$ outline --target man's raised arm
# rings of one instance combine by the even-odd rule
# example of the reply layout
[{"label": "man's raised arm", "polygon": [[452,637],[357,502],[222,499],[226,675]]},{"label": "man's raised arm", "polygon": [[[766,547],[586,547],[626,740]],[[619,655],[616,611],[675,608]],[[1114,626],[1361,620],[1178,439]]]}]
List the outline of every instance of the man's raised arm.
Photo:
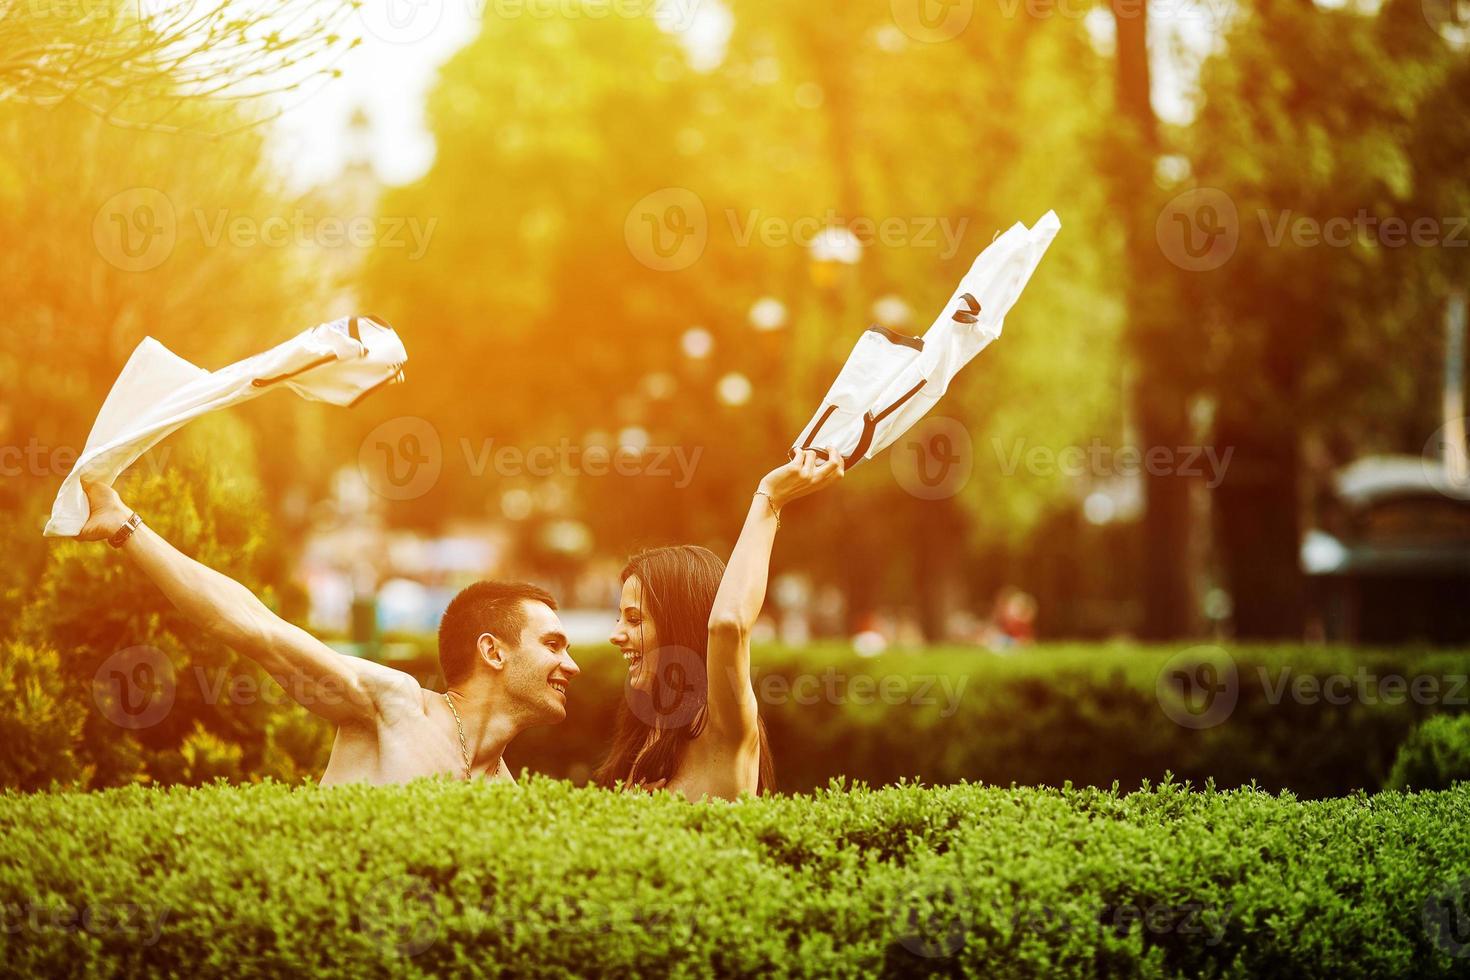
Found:
[{"label": "man's raised arm", "polygon": [[[372,722],[387,710],[423,709],[419,685],[410,675],[379,664],[338,654],[305,631],[276,616],[243,585],[183,554],[147,526],[139,524],[120,547],[188,619],[234,649],[250,657],[275,678],[291,696],[309,710],[337,724]],[[83,483],[92,512],[77,538],[86,541],[111,540],[134,516],[112,488],[103,484]]]}]

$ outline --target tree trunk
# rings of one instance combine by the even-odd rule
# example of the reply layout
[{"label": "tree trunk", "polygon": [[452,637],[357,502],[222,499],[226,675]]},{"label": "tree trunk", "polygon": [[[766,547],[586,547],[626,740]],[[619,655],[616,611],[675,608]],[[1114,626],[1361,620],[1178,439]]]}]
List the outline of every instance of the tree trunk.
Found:
[{"label": "tree trunk", "polygon": [[966,532],[956,500],[949,497],[931,501],[919,501],[914,505],[917,519],[915,535],[920,543],[920,557],[916,569],[917,603],[920,625],[926,640],[932,644],[950,640],[948,627],[952,616],[958,609],[963,592],[962,552],[966,538]]},{"label": "tree trunk", "polygon": [[[1119,214],[1124,215],[1127,336],[1137,370],[1131,395],[1142,452],[1146,455],[1152,446],[1173,450],[1192,443],[1176,354],[1179,344],[1166,297],[1157,295],[1169,282],[1153,227],[1158,205],[1153,196],[1153,171],[1158,151],[1158,123],[1150,98],[1146,5],[1128,4],[1125,9],[1115,0],[1113,10],[1116,29],[1116,91],[1120,116],[1121,150],[1112,168]],[[1144,474],[1143,637],[1163,641],[1193,632],[1195,605],[1189,573],[1190,511],[1187,483],[1176,474]]]},{"label": "tree trunk", "polygon": [[[1143,475],[1145,504],[1142,557],[1143,617],[1142,638],[1161,642],[1197,633],[1197,602],[1190,573],[1190,483],[1185,477],[1170,471],[1149,474],[1147,466]],[[1140,373],[1135,399],[1141,448],[1146,457],[1149,447],[1166,447],[1172,452],[1193,442],[1179,397],[1175,396],[1173,405],[1160,405],[1148,395],[1148,380]]]},{"label": "tree trunk", "polygon": [[1220,453],[1233,448],[1232,457],[1214,497],[1222,563],[1233,602],[1235,635],[1240,639],[1300,639],[1304,626],[1304,584],[1298,552],[1301,535],[1299,508],[1299,451],[1296,434],[1285,421],[1271,424],[1259,413],[1250,418],[1221,420],[1215,433]]}]

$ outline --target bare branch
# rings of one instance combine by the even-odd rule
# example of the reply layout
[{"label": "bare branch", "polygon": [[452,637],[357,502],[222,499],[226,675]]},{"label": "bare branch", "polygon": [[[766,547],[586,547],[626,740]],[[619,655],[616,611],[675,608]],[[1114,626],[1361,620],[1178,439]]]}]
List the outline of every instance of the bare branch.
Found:
[{"label": "bare branch", "polygon": [[[227,0],[178,0],[145,10],[145,0],[0,0],[0,100],[44,106],[71,101],[125,128],[176,132],[183,128],[164,122],[183,100],[229,106],[291,91],[313,78],[337,76],[335,61],[361,41],[342,30],[343,21],[360,6],[360,0],[288,0],[275,9],[241,12]],[[239,113],[230,113],[232,132],[280,114],[263,113],[241,126]],[[314,59],[326,61],[325,67],[312,67]]]}]

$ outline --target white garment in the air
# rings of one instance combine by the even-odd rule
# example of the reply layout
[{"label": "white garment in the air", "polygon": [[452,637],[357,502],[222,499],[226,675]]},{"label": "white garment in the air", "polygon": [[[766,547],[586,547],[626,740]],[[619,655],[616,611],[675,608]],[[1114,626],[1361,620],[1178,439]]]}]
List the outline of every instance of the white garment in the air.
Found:
[{"label": "white garment in the air", "polygon": [[939,401],[957,372],[1001,333],[1004,316],[1013,306],[1061,226],[1058,217],[1050,210],[1030,229],[1018,222],[991,243],[976,259],[948,303],[922,339],[900,335],[876,325],[863,333],[816,412],[790,450],[835,448],[849,467],[862,458],[871,458],[898,439]]},{"label": "white garment in the air", "polygon": [[267,351],[212,372],[197,367],[149,336],[137,346],[108,394],[77,463],[63,482],[44,532],[48,536],[75,536],[85,524],[90,510],[80,481],[111,483],[140,456],[193,418],[252,399],[276,388],[289,389],[304,398],[349,407],[377,387],[403,380],[402,367],[408,358],[401,340],[391,326],[367,317],[351,317],[320,324]]}]

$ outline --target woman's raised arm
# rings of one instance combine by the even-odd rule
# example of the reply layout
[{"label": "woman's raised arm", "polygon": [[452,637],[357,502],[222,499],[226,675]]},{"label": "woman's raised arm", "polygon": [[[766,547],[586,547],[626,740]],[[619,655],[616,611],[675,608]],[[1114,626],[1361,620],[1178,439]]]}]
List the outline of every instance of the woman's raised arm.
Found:
[{"label": "woman's raised arm", "polygon": [[749,636],[763,605],[767,587],[770,558],[782,508],[791,501],[814,492],[843,477],[844,467],[841,456],[829,450],[825,461],[820,460],[816,450],[804,450],[789,462],[764,476],[751,500],[746,519],[716,594],[708,625],[708,722],[711,730],[722,738],[741,743],[757,739],[757,708],[750,678]]}]

